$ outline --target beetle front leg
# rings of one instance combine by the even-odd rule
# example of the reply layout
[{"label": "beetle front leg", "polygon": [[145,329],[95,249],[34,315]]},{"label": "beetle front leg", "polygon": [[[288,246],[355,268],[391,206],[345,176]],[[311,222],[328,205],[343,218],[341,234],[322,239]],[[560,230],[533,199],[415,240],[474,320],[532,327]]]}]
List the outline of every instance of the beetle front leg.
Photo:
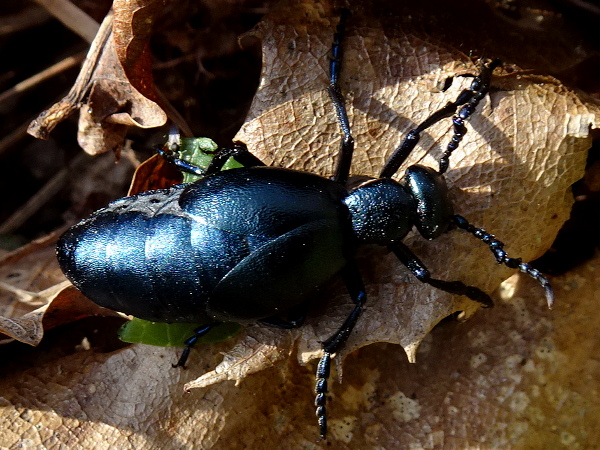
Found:
[{"label": "beetle front leg", "polygon": [[359,270],[355,263],[351,262],[342,272],[342,276],[355,306],[342,325],[336,333],[323,342],[323,348],[324,354],[318,364],[316,374],[315,392],[316,396],[315,398],[316,414],[319,426],[321,438],[326,438],[327,430],[326,405],[326,396],[328,391],[328,387],[327,383],[330,371],[331,359],[332,354],[338,352],[344,345],[357,322],[362,312],[366,299],[366,293]]},{"label": "beetle front leg", "polygon": [[217,150],[206,171],[206,176],[220,171],[225,163],[232,157],[245,167],[261,166],[265,166],[265,164],[248,150],[246,144],[239,142],[235,142],[232,148],[225,148]]},{"label": "beetle front leg", "polygon": [[480,303],[485,307],[489,307],[493,306],[493,302],[490,296],[476,287],[467,285],[460,281],[446,281],[432,278],[428,269],[408,247],[401,242],[397,242],[388,246],[405,266],[422,282],[430,285],[436,288],[449,293],[457,295],[463,295],[471,299]]}]

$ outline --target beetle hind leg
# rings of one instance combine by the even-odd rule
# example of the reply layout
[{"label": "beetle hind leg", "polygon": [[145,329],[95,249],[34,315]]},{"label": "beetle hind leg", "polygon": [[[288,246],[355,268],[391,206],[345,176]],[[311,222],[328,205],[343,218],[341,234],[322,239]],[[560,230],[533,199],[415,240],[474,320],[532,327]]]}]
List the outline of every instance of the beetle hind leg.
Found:
[{"label": "beetle hind leg", "polygon": [[220,148],[214,152],[214,155],[208,167],[205,169],[182,159],[178,155],[178,145],[173,144],[168,148],[159,148],[155,151],[170,163],[177,167],[180,171],[202,177],[221,171],[226,162],[231,158],[233,158],[244,167],[261,166],[265,165],[261,160],[252,154],[244,143],[239,142],[235,142],[233,146],[229,148]]},{"label": "beetle hind leg", "polygon": [[316,412],[321,438],[326,438],[327,430],[326,405],[326,397],[328,390],[328,380],[330,372],[331,360],[331,356],[343,347],[357,322],[362,312],[366,299],[366,293],[359,270],[354,263],[350,263],[342,272],[342,275],[350,295],[355,305],[353,309],[337,332],[323,342],[323,349],[324,353],[317,366],[315,389],[315,402]]},{"label": "beetle hind leg", "polygon": [[185,347],[177,363],[172,365],[173,369],[174,368],[180,367],[184,369],[187,367],[185,365],[189,356],[192,347],[197,343],[198,339],[206,334],[213,328],[220,324],[219,322],[215,322],[210,324],[201,326],[195,329],[194,335],[184,341]]},{"label": "beetle hind leg", "polygon": [[265,166],[265,164],[248,150],[246,144],[239,142],[235,142],[231,148],[224,148],[217,150],[206,171],[206,174],[209,175],[220,171],[226,162],[231,158],[233,158],[245,167],[261,166]]}]

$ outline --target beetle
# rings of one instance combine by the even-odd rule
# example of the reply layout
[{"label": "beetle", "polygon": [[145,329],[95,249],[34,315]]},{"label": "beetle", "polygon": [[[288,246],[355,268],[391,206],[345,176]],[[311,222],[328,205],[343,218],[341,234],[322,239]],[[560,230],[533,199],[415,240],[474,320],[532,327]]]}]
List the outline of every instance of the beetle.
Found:
[{"label": "beetle", "polygon": [[[176,146],[158,151],[183,171],[202,176],[197,182],[144,192],[113,202],[65,232],[57,244],[58,259],[63,272],[82,293],[101,306],[156,322],[196,322],[202,324],[185,343],[186,347],[176,366],[184,366],[192,346],[207,332],[222,322],[252,323],[257,321],[282,328],[301,327],[305,316],[307,297],[318,287],[340,273],[354,305],[341,327],[322,344],[323,354],[316,368],[315,404],[320,436],[327,435],[326,396],[332,355],[342,348],[363,311],[367,296],[354,256],[360,244],[378,244],[388,247],[420,281],[447,292],[465,296],[488,307],[494,303],[484,291],[461,282],[433,279],[427,268],[402,241],[413,227],[428,241],[456,228],[465,230],[487,245],[498,262],[527,274],[542,284],[550,307],[554,296],[548,279],[530,265],[507,255],[500,240],[455,213],[444,178],[452,152],[457,148],[466,131],[465,123],[489,91],[492,72],[500,63],[496,60],[480,63],[479,72],[468,89],[409,132],[381,170],[380,177],[366,181],[351,190],[346,187],[354,148],[344,98],[338,81],[342,62],[342,41],[349,12],[343,11],[333,37],[328,90],[341,131],[342,139],[335,172],[331,179],[300,171],[266,166],[241,143],[217,151],[206,171],[179,158]],[[392,178],[417,144],[421,132],[437,122],[452,116],[453,136],[436,169],[419,165],[409,166],[399,182]],[[232,157],[245,167],[221,171],[222,165]]]}]

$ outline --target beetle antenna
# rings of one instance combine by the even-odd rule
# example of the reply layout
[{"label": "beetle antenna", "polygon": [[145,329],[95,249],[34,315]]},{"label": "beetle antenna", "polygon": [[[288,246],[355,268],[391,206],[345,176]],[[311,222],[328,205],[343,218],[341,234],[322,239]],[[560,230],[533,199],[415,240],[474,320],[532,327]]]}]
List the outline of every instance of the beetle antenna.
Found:
[{"label": "beetle antenna", "polygon": [[470,88],[463,90],[454,102],[450,102],[440,109],[432,114],[416,127],[408,132],[404,139],[387,161],[380,174],[382,178],[392,177],[413,151],[420,139],[422,132],[431,126],[446,118],[453,116],[452,121],[454,130],[453,135],[447,147],[439,161],[439,172],[443,174],[447,171],[450,156],[460,143],[466,132],[465,122],[474,112],[481,101],[489,91],[492,73],[501,63],[496,59],[488,63],[481,61],[479,67],[479,73],[472,82]]},{"label": "beetle antenna", "polygon": [[481,228],[478,228],[470,224],[467,219],[459,215],[453,215],[453,222],[456,226],[470,233],[478,239],[488,245],[496,260],[499,264],[503,264],[510,268],[518,270],[528,275],[540,283],[544,289],[548,307],[551,309],[554,303],[554,293],[549,281],[542,273],[527,263],[522,262],[521,258],[513,258],[508,256],[504,249],[503,251],[504,243],[496,239],[494,235],[490,234]]}]

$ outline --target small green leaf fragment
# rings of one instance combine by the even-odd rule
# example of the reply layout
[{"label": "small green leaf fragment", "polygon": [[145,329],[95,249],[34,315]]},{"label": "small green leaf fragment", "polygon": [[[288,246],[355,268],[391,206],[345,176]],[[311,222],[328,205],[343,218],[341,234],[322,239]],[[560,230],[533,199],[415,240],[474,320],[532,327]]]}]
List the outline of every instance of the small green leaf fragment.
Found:
[{"label": "small green leaf fragment", "polygon": [[[166,347],[173,346],[185,346],[184,342],[195,334],[195,330],[202,325],[189,323],[171,323],[153,322],[135,318],[124,324],[119,331],[119,337],[122,341],[130,343],[141,343],[149,345]],[[213,328],[205,335],[200,338],[198,342],[205,343],[218,342],[226,340],[236,335],[242,328],[238,323],[223,323]]]},{"label": "small green leaf fragment", "polygon": [[[203,169],[207,169],[211,162],[215,153],[218,149],[218,145],[209,138],[200,137],[194,138],[182,138],[179,151],[181,159],[186,161]],[[232,158],[229,158],[221,170],[227,170],[244,166]],[[201,178],[199,176],[183,172],[183,183],[191,183]]]}]

